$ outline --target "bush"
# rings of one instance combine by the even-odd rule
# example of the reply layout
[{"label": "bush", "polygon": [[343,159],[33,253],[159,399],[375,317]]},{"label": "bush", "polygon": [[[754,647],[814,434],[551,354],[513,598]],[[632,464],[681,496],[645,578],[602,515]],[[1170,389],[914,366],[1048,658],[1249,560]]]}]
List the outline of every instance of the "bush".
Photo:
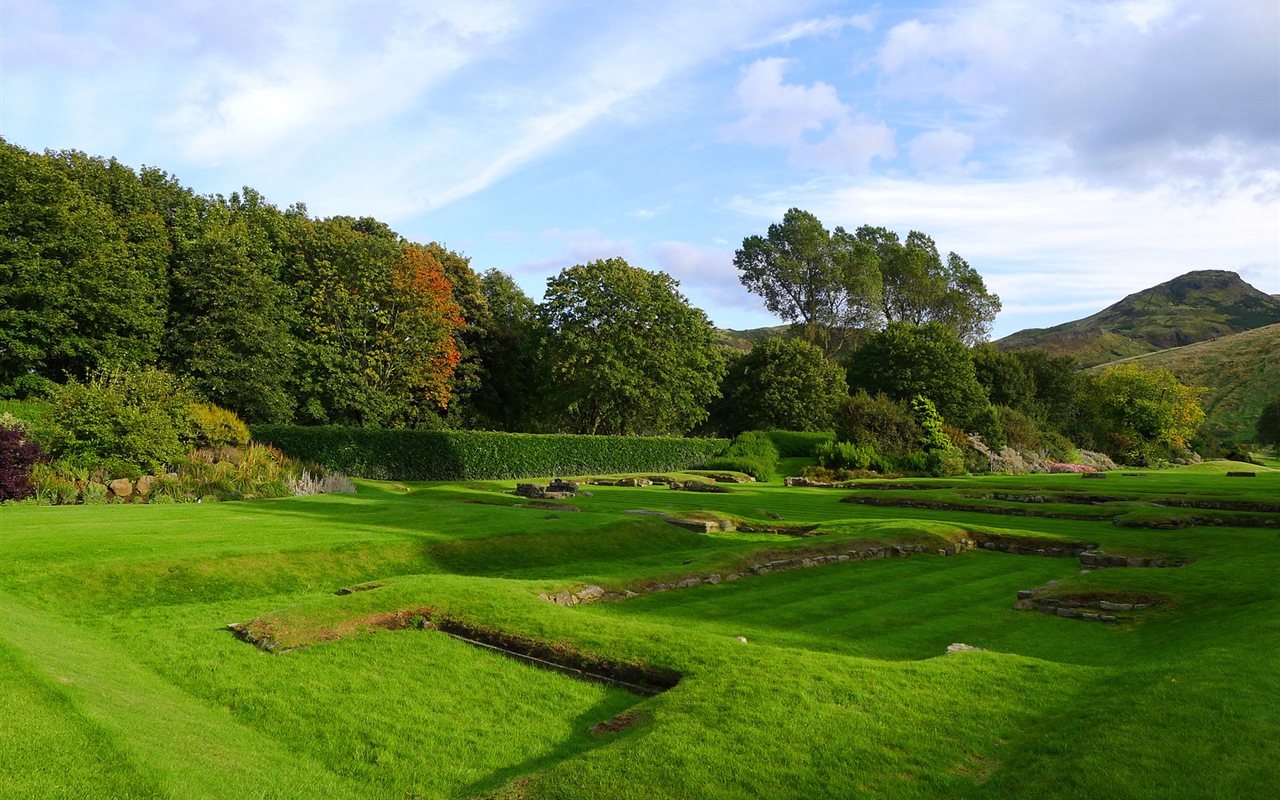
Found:
[{"label": "bush", "polygon": [[[779,458],[778,450],[767,433],[760,431],[748,431],[739,435],[720,458],[707,461],[704,466],[710,469],[727,469],[748,473],[763,483],[771,480],[776,471]],[[737,466],[729,466],[730,462]]]},{"label": "bush", "polygon": [[11,500],[21,500],[34,494],[31,479],[33,469],[45,457],[42,448],[26,436],[26,429],[15,421],[0,422],[0,501]]},{"label": "bush", "polygon": [[923,431],[909,408],[883,394],[871,395],[865,392],[856,392],[837,414],[836,440],[870,445],[879,453],[889,456],[904,455],[918,450]]},{"label": "bush", "polygon": [[795,457],[814,457],[818,446],[824,443],[834,441],[836,435],[832,432],[818,432],[771,430],[765,432],[776,448],[780,457],[784,458]]},{"label": "bush", "polygon": [[872,464],[880,461],[874,447],[868,444],[859,444],[851,442],[839,442],[831,441],[818,446],[814,453],[820,467],[832,469],[859,470],[867,470],[872,468]]},{"label": "bush", "polygon": [[691,468],[723,453],[728,443],[725,439],[521,434],[478,431],[377,429],[330,426],[275,426],[253,426],[254,439],[276,446],[286,453],[356,477],[392,480],[474,480],[634,472],[661,472]]},{"label": "bush", "polygon": [[108,500],[108,489],[106,485],[96,482],[89,482],[84,485],[82,492],[82,500],[85,505],[98,505],[105,504]]},{"label": "bush", "polygon": [[84,384],[74,379],[52,391],[49,419],[50,450],[59,457],[70,457],[93,463],[114,459],[134,466],[143,472],[160,472],[165,464],[182,455],[185,449],[183,440],[190,427],[190,407],[194,399],[179,380],[165,372],[151,368],[132,371],[112,371],[97,373]]},{"label": "bush", "polygon": [[200,448],[217,448],[227,446],[242,447],[248,445],[250,440],[250,431],[243,421],[233,412],[211,403],[194,403],[189,407],[190,427],[186,439],[192,446]]}]

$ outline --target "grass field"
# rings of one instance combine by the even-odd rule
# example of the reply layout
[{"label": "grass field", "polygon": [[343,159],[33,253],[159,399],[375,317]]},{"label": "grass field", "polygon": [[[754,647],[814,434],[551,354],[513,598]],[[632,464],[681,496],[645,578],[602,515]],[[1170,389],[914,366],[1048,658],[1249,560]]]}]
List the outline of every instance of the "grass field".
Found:
[{"label": "grass field", "polygon": [[[1280,533],[1280,470],[1209,464],[1146,475],[987,477],[848,491],[753,484],[716,494],[599,486],[567,508],[522,508],[503,483],[437,484],[361,483],[359,494],[201,505],[0,508],[0,798],[650,798],[659,797],[1244,798],[1272,796],[1280,778]],[[833,552],[880,543],[942,546],[977,535],[1043,543],[1086,540],[1109,552],[1192,558],[1185,567],[1081,570],[1077,560],[985,551],[861,561],[751,575],[749,565],[800,553]],[[674,670],[680,684],[652,698],[530,666],[429,629],[386,630],[393,611],[521,637],[575,657]],[[1017,592],[1048,583],[1063,597],[1153,600],[1109,624],[1012,609]],[[805,537],[756,532],[693,533],[636,511],[713,513],[745,524],[818,526]],[[632,600],[563,607],[538,597],[585,584],[641,592]],[[1132,513],[1196,517],[1179,530],[1126,527],[1112,521]],[[648,594],[645,586],[732,571],[742,580]],[[245,621],[271,633],[279,652],[267,652],[237,638],[225,626]],[[945,508],[840,502],[850,494],[932,502]],[[953,641],[985,649],[943,655]],[[337,589],[373,583],[379,588],[338,596]],[[1253,469],[1252,478],[1228,478],[1227,470]]]}]

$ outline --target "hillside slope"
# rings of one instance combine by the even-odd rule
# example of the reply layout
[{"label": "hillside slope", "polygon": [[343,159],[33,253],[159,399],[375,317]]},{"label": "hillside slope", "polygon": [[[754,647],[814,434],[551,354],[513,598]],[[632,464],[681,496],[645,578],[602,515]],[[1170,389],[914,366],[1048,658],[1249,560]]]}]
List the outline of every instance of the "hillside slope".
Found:
[{"label": "hillside slope", "polygon": [[1208,340],[1280,323],[1280,300],[1249,285],[1233,272],[1217,270],[1193,271],[1169,281],[1131,295],[1092,316],[1048,328],[1022,330],[994,343],[1004,350],[1043,349],[1055,355],[1072,355],[1087,366]]},{"label": "hillside slope", "polygon": [[1184,384],[1206,388],[1201,400],[1207,416],[1206,426],[1220,438],[1245,440],[1252,437],[1256,421],[1263,405],[1280,394],[1280,323],[1216,339],[1120,360],[1137,362],[1144,366],[1169,370]]}]

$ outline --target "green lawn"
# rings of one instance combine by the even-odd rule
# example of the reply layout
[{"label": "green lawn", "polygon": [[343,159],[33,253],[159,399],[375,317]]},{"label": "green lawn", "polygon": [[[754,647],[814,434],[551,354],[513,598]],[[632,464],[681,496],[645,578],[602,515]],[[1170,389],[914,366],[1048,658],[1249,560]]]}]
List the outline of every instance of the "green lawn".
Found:
[{"label": "green lawn", "polygon": [[[747,484],[720,495],[651,488],[593,487],[569,509],[516,507],[507,483],[434,484],[362,483],[358,495],[199,505],[0,508],[0,798],[852,797],[1238,798],[1270,796],[1280,773],[1280,529],[1219,523],[1172,530],[1119,527],[1112,517],[1182,499],[1255,505],[1280,502],[1280,471],[1259,468],[1255,478],[1226,478],[1223,464],[1088,481],[1072,474],[913,482],[919,488],[859,491],[870,496],[943,500],[964,509],[881,507],[840,502],[850,491]],[[592,582],[614,591],[731,570],[792,552],[847,548],[870,542],[948,543],[980,530],[1028,538],[1093,541],[1109,551],[1193,557],[1185,568],[1080,571],[1078,561],[983,551],[828,565],[643,596],[623,602],[560,607],[537,595]],[[650,698],[525,665],[429,630],[384,630],[372,622],[389,612],[420,609],[617,662],[650,664],[680,672],[679,686]],[[1012,610],[1015,593],[1053,580],[1065,595],[1157,597],[1161,603],[1111,625]],[[638,511],[710,511],[747,521],[819,526],[814,536],[689,532]],[[271,628],[287,651],[269,654],[235,638],[225,626],[249,620]],[[1018,506],[1097,513],[1092,521],[991,512]],[[984,495],[1040,492],[1047,502],[1025,504]],[[1061,501],[1079,491],[1109,496],[1097,506]],[[630,725],[613,733],[588,730],[621,714]],[[335,590],[369,581],[381,587],[340,597]],[[951,642],[966,642],[986,650],[942,655]]]}]

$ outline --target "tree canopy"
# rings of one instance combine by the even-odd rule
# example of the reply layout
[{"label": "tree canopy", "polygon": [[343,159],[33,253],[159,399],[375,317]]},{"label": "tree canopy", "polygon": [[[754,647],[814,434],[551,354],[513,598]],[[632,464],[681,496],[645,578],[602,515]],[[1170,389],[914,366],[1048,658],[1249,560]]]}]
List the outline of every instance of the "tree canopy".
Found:
[{"label": "tree canopy", "polygon": [[843,348],[853,330],[874,326],[878,312],[881,279],[873,251],[841,228],[829,233],[814,215],[793,207],[785,213],[782,223],[770,225],[766,236],[748,236],[733,258],[743,286],[763,298],[766,308],[783,319],[798,324],[804,337],[830,356]]},{"label": "tree canopy", "polygon": [[570,267],[549,279],[540,312],[547,334],[542,358],[551,382],[552,405],[547,413],[564,421],[561,426],[582,434],[665,434],[686,432],[707,418],[706,404],[718,394],[726,359],[714,340],[715,330],[703,312],[689,305],[671,276],[639,269],[618,258]]},{"label": "tree canopy", "polygon": [[852,234],[839,227],[829,232],[813,214],[794,208],[787,211],[781,223],[771,225],[765,236],[747,236],[733,259],[745,288],[761,297],[769,311],[799,326],[805,338],[832,356],[846,346],[859,330],[876,329],[893,322],[941,324],[970,346],[985,340],[1001,304],[998,296],[989,292],[980,274],[954,251],[943,260],[932,238],[915,230],[903,242],[896,233],[881,227],[862,226]]},{"label": "tree canopy", "polygon": [[783,337],[771,337],[756,343],[750,352],[736,359],[730,366],[724,384],[724,397],[718,404],[717,415],[728,432],[735,435],[745,430],[772,430],[824,431],[831,429],[835,410],[849,398],[844,369],[824,356],[820,348],[803,340]]},{"label": "tree canopy", "polygon": [[1096,435],[1113,457],[1127,463],[1142,465],[1184,451],[1205,417],[1199,402],[1200,390],[1180,384],[1170,371],[1158,369],[1149,369],[1135,363],[1121,363],[1110,367],[1098,378],[1092,398],[1094,406],[1093,422],[1099,429]]},{"label": "tree canopy", "polygon": [[883,393],[894,400],[909,401],[922,394],[933,402],[946,421],[969,430],[989,403],[986,393],[976,379],[973,361],[969,351],[952,331],[939,323],[933,322],[920,326],[895,321],[846,357],[848,384],[852,390],[864,390],[870,394]]}]

